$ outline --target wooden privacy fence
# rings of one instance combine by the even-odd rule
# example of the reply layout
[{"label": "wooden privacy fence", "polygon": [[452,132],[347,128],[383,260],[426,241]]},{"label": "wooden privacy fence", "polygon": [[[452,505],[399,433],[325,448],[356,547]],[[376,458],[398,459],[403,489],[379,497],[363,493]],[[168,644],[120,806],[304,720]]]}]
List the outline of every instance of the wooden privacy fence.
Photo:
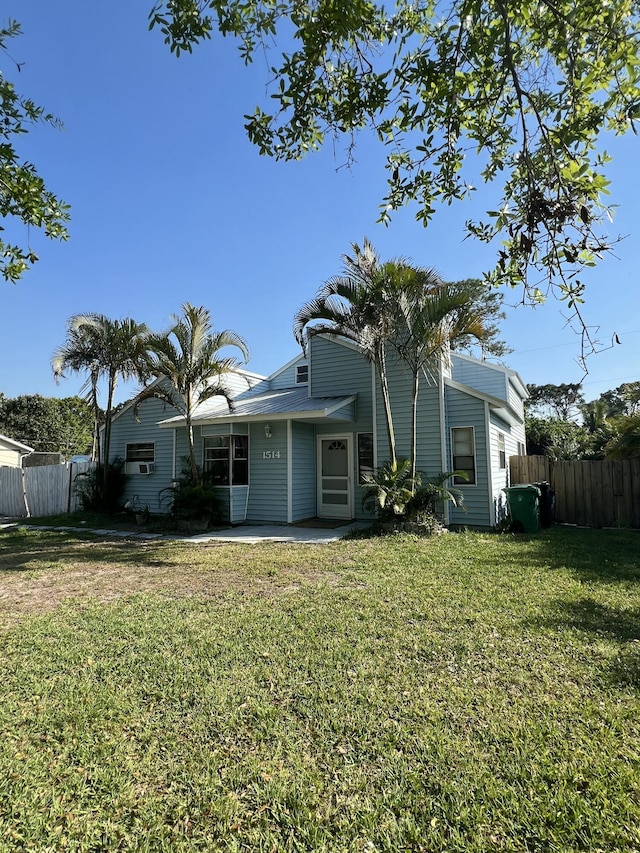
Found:
[{"label": "wooden privacy fence", "polygon": [[555,519],[559,522],[591,527],[621,527],[640,528],[640,459],[626,460],[553,460],[545,456],[511,456],[510,461],[510,484],[548,482],[555,493]]},{"label": "wooden privacy fence", "polygon": [[25,468],[0,467],[0,516],[19,517],[41,517],[76,511],[80,508],[75,482],[78,476],[91,470],[96,463],[83,462]]}]

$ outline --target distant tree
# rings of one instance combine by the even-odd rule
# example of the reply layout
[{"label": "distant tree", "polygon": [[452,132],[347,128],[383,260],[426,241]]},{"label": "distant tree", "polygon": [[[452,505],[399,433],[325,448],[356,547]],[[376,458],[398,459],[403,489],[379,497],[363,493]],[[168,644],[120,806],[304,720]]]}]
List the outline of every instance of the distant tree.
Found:
[{"label": "distant tree", "polygon": [[[555,458],[580,459],[629,458],[637,456],[638,430],[638,418],[640,414],[640,382],[630,382],[604,392],[595,400],[585,403],[580,390],[581,384],[549,385],[529,385],[530,396],[526,408],[527,453],[549,455]],[[574,419],[576,409],[580,413],[582,424],[578,425]]]},{"label": "distant tree", "polygon": [[67,449],[63,452],[67,458],[77,454],[85,454],[93,456],[94,450],[93,446],[94,430],[94,407],[84,399],[78,396],[63,398],[59,400],[60,415],[64,426],[64,432]]},{"label": "distant tree", "polygon": [[144,389],[137,397],[136,410],[145,399],[158,398],[170,405],[184,417],[187,433],[191,479],[194,484],[200,480],[195,457],[192,417],[197,406],[217,396],[222,396],[231,404],[231,395],[225,383],[225,377],[236,370],[240,364],[235,357],[221,355],[221,350],[230,346],[238,349],[246,362],[250,358],[246,342],[236,333],[230,330],[214,331],[209,310],[204,307],[196,307],[187,302],[182,305],[182,314],[173,316],[173,325],[164,333],[150,335],[147,343],[148,353],[147,370],[149,375],[167,380],[167,385],[155,384]]},{"label": "distant tree", "polygon": [[22,395],[12,399],[4,398],[0,405],[0,433],[33,447],[35,451],[50,452],[57,452],[68,458],[75,454],[83,454],[90,451],[92,442],[93,412],[86,402],[78,397],[65,398],[61,399],[44,397],[40,395]]},{"label": "distant tree", "polygon": [[589,437],[587,431],[573,421],[563,420],[556,418],[544,418],[528,416],[526,420],[527,451],[528,455],[545,455],[555,459],[581,459],[589,455]]},{"label": "distant tree", "polygon": [[528,414],[546,416],[551,415],[560,420],[568,420],[573,418],[577,413],[584,400],[581,390],[581,382],[556,385],[552,384],[538,385],[532,384],[526,385],[530,396],[525,403]]},{"label": "distant tree", "polygon": [[615,389],[603,392],[598,399],[603,402],[606,408],[606,413],[608,417],[616,417],[622,415],[634,415],[640,411],[640,382],[636,382],[624,383]]},{"label": "distant tree", "polygon": [[[68,237],[65,223],[69,220],[69,207],[48,190],[33,164],[21,158],[14,146],[15,138],[27,133],[32,125],[40,122],[59,127],[60,123],[54,116],[35,104],[31,99],[19,95],[10,81],[0,72],[0,215],[4,221],[3,236],[0,240],[0,273],[7,281],[16,282],[28,268],[39,259],[29,245],[29,228],[42,228],[47,237],[64,240]],[[0,30],[0,51],[6,61],[20,72],[20,65],[11,59],[7,46],[9,40],[20,34],[20,25],[13,20]],[[7,226],[7,221],[24,227],[24,241],[28,245],[21,245],[4,230]]]},{"label": "distant tree", "polygon": [[591,458],[602,459],[605,454],[605,447],[616,434],[615,418],[609,418],[607,406],[602,398],[579,405],[584,430],[588,435],[589,444],[588,451],[584,454]]},{"label": "distant tree", "polygon": [[616,420],[617,434],[609,443],[605,449],[606,457],[616,459],[625,459],[640,458],[640,412],[632,415],[625,415]]}]

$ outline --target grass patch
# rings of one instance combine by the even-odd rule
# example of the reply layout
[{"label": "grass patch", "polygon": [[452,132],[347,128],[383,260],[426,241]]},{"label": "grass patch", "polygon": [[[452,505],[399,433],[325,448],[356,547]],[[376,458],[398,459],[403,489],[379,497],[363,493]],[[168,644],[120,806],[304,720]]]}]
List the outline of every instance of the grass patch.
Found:
[{"label": "grass patch", "polygon": [[506,537],[465,533],[425,541],[403,536],[308,546],[112,542],[44,531],[8,531],[0,535],[0,616],[5,624],[0,661],[0,850],[291,851],[631,851],[640,849],[640,705],[640,538],[633,532],[553,530],[536,537]]},{"label": "grass patch", "polygon": [[[138,515],[133,511],[124,510],[114,514],[86,511],[80,511],[73,513],[63,513],[52,516],[18,519],[16,523],[34,527],[53,528],[57,527],[70,528],[80,530],[113,530],[136,533],[149,533],[185,535],[185,530],[180,528],[180,523],[168,514],[147,514],[144,521],[138,521]],[[224,529],[226,525],[223,524],[209,528],[213,530]]]}]

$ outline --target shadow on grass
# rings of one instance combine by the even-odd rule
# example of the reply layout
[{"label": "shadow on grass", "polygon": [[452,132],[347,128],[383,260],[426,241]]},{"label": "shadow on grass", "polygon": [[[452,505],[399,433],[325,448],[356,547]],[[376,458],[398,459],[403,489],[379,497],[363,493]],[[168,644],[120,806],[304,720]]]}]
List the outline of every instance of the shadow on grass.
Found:
[{"label": "shadow on grass", "polygon": [[546,566],[552,569],[566,568],[575,573],[582,580],[589,582],[609,583],[626,582],[634,584],[640,582],[640,531],[632,530],[604,530],[554,527],[536,536],[527,537],[528,542],[537,543],[535,548],[527,554],[527,558],[541,566]]},{"label": "shadow on grass", "polygon": [[47,568],[56,563],[120,564],[125,566],[140,565],[170,566],[175,562],[167,555],[167,548],[173,543],[154,540],[130,540],[118,537],[101,537],[94,534],[72,531],[19,530],[0,532],[0,574],[35,570]]},{"label": "shadow on grass", "polygon": [[604,665],[603,670],[606,679],[617,686],[640,688],[640,608],[633,609],[606,605],[587,597],[572,601],[556,601],[548,617],[541,620],[536,620],[536,625],[550,629],[569,628],[588,635],[592,638],[612,641],[617,644],[618,649],[615,659]]},{"label": "shadow on grass", "polygon": [[[571,602],[557,602],[556,611],[566,625],[586,633],[615,640],[621,644],[633,641],[640,641],[640,609],[630,610],[608,606],[585,597],[577,601]],[[558,625],[557,618],[551,617],[550,623]]]}]

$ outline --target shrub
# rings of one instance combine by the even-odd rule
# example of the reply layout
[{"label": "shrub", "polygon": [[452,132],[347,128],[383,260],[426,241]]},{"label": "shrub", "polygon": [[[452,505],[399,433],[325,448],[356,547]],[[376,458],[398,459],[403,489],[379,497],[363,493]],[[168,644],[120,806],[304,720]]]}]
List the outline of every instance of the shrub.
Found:
[{"label": "shrub", "polygon": [[174,519],[180,521],[188,521],[201,520],[207,523],[216,523],[224,520],[224,505],[217,488],[207,483],[194,482],[189,475],[183,475],[181,479],[177,480],[169,487],[162,490],[164,498],[170,500],[169,515]]},{"label": "shrub", "polygon": [[406,459],[400,459],[395,462],[388,461],[379,466],[372,474],[365,474],[363,481],[365,492],[362,502],[363,508],[375,512],[380,521],[405,520],[408,505],[414,493],[414,481],[411,475],[411,462]]},{"label": "shrub", "polygon": [[91,512],[100,512],[110,514],[116,514],[120,509],[128,476],[125,471],[125,461],[121,458],[116,458],[106,465],[106,480],[104,476],[105,465],[101,463],[89,470],[78,475],[75,480],[75,488],[83,510]]},{"label": "shrub", "polygon": [[365,476],[365,494],[362,502],[363,508],[375,511],[380,522],[414,522],[432,524],[437,515],[439,505],[450,500],[457,507],[463,507],[463,496],[460,490],[446,484],[454,476],[468,478],[464,471],[444,472],[424,480],[421,471],[412,478],[410,460],[400,458],[396,463],[386,462],[372,473]]}]

